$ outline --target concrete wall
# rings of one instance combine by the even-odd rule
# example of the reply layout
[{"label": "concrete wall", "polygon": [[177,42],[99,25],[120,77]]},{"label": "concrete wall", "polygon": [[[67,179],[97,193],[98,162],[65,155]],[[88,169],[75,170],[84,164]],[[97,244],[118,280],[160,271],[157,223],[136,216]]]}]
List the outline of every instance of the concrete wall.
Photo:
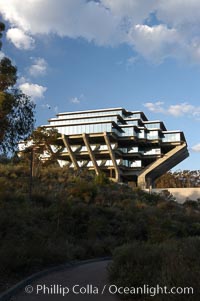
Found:
[{"label": "concrete wall", "polygon": [[200,188],[165,188],[163,189],[152,189],[152,193],[153,192],[159,193],[164,190],[168,190],[176,199],[176,201],[180,203],[184,203],[187,200],[195,200],[200,199]]}]

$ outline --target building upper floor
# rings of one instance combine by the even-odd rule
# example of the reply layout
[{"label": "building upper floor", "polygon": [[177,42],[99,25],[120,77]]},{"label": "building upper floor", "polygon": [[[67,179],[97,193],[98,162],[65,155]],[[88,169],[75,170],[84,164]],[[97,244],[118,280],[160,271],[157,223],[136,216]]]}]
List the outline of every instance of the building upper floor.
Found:
[{"label": "building upper floor", "polygon": [[143,139],[151,141],[153,140],[157,140],[163,143],[178,142],[185,141],[184,133],[180,130],[170,131],[167,130],[163,122],[159,120],[148,120],[146,116],[143,112],[139,111],[129,111],[123,108],[108,108],[110,109],[88,110],[84,111],[66,112],[57,114],[58,117],[49,119],[49,125],[44,126],[51,129],[52,127],[57,129],[59,133],[67,135],[79,135],[83,133],[92,134],[106,132],[115,134],[119,138],[128,138],[132,137],[138,139]]}]

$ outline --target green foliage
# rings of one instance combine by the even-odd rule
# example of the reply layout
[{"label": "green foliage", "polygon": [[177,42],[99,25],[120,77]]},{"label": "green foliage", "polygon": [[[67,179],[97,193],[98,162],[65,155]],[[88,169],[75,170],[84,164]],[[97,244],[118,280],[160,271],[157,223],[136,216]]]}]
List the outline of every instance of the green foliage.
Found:
[{"label": "green foliage", "polygon": [[61,143],[60,139],[59,139],[61,135],[58,133],[57,129],[48,129],[44,127],[37,127],[32,133],[23,143],[25,147],[25,150],[20,153],[20,156],[24,158],[28,158],[32,155],[30,154],[32,153],[34,164],[35,164],[45,163],[46,167],[49,164],[55,163],[60,156],[63,149],[62,143]]},{"label": "green foliage", "polygon": [[2,33],[5,29],[5,24],[1,22],[0,23],[0,49],[1,51],[2,44],[1,40],[2,36]]},{"label": "green foliage", "polygon": [[[5,57],[0,60],[0,154],[13,151],[16,149],[18,140],[25,139],[32,132],[34,123],[34,112],[35,104],[31,101],[29,97],[24,94],[18,89],[14,88],[17,78],[17,68],[13,66],[11,60]],[[0,23],[0,39],[2,35],[2,32],[5,28],[4,24]],[[1,43],[0,46],[1,49]]]},{"label": "green foliage", "polygon": [[85,170],[75,172],[67,168],[61,168],[54,164],[45,164],[35,165],[35,171],[33,179],[32,196],[32,201],[29,200],[30,164],[28,157],[21,161],[13,160],[8,161],[4,159],[0,165],[0,239],[1,243],[0,254],[0,278],[6,282],[18,277],[14,281],[47,266],[65,262],[70,259],[86,259],[100,256],[111,255],[114,249],[124,244],[134,244],[137,240],[143,247],[148,243],[151,247],[144,247],[144,252],[141,252],[141,262],[146,252],[151,253],[155,245],[161,245],[170,239],[182,239],[191,236],[196,238],[200,236],[200,205],[197,201],[195,205],[191,202],[181,205],[157,195],[150,195],[138,189],[133,190],[126,185],[120,185],[116,183],[104,181],[104,177],[97,176]]},{"label": "green foliage", "polygon": [[[170,289],[173,287],[179,288],[192,287],[194,291],[194,294],[168,295],[160,293],[160,294],[153,296],[153,299],[157,301],[186,300],[196,301],[199,300],[200,288],[200,259],[198,254],[200,246],[200,239],[188,237],[180,240],[168,240],[159,244],[152,244],[148,242],[136,242],[122,246],[115,251],[113,261],[109,268],[110,280],[115,283],[119,287],[143,287],[145,283],[151,287],[155,287],[158,285]],[[137,294],[135,295],[126,295],[125,298],[136,300],[153,300],[152,296],[145,294]]]},{"label": "green foliage", "polygon": [[48,129],[44,127],[39,127],[35,130],[34,130],[29,139],[29,140],[33,140],[34,144],[39,147],[41,145],[45,145],[46,143],[49,145],[53,145],[57,146],[58,142],[58,140],[57,140],[60,136],[60,135],[57,130],[58,129]]},{"label": "green foliage", "polygon": [[[118,286],[131,287],[141,287],[144,283],[152,286],[159,283],[159,279],[161,266],[161,261],[159,249],[158,247],[144,242],[135,242],[131,244],[124,245],[116,249],[113,256],[113,262],[109,268],[110,280],[117,284]],[[134,298],[138,298],[135,295]]]},{"label": "green foliage", "polygon": [[[6,151],[11,151],[16,150],[17,144],[20,140],[24,140],[33,130],[34,118],[34,112],[35,104],[29,100],[30,98],[17,89],[13,89],[11,92],[7,93],[4,102],[9,102],[9,99],[12,99],[12,103],[9,112],[3,116],[0,122],[1,129],[0,132],[0,153],[6,153]],[[0,114],[2,112],[0,109]]]},{"label": "green foliage", "polygon": [[17,74],[16,76],[17,70],[17,68],[16,67],[12,65],[11,60],[5,57],[0,61],[0,71],[1,69],[0,76],[0,91],[6,91],[9,87],[13,87],[15,85],[17,78]]},{"label": "green foliage", "polygon": [[193,171],[187,170],[180,171],[182,170],[178,171],[172,172],[167,172],[167,173],[163,175],[155,181],[155,184],[157,188],[167,188],[171,187],[173,188],[200,187],[200,170],[191,170]]},{"label": "green foliage", "polygon": [[109,183],[109,178],[105,175],[106,174],[102,172],[98,175],[96,175],[95,179],[95,183],[98,185],[104,185]]}]

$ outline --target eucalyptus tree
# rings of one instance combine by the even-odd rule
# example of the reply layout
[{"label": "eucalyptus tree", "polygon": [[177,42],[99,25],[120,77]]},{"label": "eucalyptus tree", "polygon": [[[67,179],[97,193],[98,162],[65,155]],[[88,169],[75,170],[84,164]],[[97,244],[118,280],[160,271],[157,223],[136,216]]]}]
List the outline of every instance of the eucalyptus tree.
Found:
[{"label": "eucalyptus tree", "polygon": [[[14,152],[16,150],[18,141],[23,140],[30,135],[33,129],[34,123],[34,113],[35,105],[33,101],[19,89],[16,87],[17,77],[17,67],[13,65],[10,59],[4,56],[0,61],[0,155]],[[5,30],[5,25],[0,22],[0,49],[1,51],[2,42],[1,40],[3,31]]]}]

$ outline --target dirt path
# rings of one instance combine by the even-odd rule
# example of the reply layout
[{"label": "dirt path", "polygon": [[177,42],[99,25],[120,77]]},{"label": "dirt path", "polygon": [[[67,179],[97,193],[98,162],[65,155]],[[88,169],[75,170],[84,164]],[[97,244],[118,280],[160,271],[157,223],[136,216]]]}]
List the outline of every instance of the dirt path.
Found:
[{"label": "dirt path", "polygon": [[[99,262],[88,263],[82,265],[61,271],[52,273],[39,279],[31,284],[31,286],[27,286],[23,291],[16,296],[11,299],[13,301],[44,301],[48,300],[55,301],[66,301],[64,300],[76,301],[74,300],[81,301],[98,301],[102,300],[107,301],[115,301],[119,300],[116,294],[112,294],[108,292],[109,286],[107,275],[107,267],[110,261],[101,261]],[[29,293],[25,293],[25,289],[29,291]]]}]

